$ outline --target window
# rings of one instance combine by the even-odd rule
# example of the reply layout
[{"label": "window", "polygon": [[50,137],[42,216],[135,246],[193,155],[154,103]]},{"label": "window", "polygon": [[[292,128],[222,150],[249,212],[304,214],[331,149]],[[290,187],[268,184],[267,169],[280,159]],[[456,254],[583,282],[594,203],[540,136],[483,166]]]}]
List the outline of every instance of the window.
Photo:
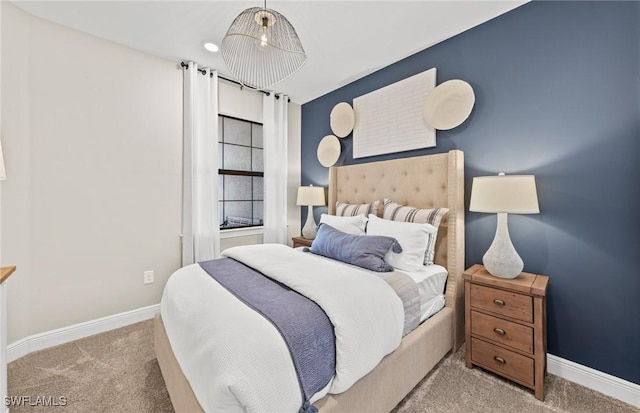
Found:
[{"label": "window", "polygon": [[227,116],[219,115],[219,191],[218,195],[219,203],[219,209],[220,229],[224,229],[257,226],[263,225],[263,148],[262,125],[258,123],[243,120]]}]

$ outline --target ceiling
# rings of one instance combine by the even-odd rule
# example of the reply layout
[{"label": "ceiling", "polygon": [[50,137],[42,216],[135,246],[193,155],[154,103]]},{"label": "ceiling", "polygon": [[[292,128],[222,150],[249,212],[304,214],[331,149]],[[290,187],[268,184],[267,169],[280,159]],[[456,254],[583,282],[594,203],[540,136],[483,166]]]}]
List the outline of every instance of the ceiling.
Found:
[{"label": "ceiling", "polygon": [[[401,59],[491,19],[521,5],[527,1],[308,1],[268,1],[266,6],[283,14],[294,26],[308,55],[308,61],[295,75],[272,87],[276,91],[288,94],[295,103],[303,104]],[[210,53],[201,46],[207,40],[219,45],[233,19],[244,9],[262,5],[262,1],[48,1],[13,1],[17,6],[34,15],[173,61],[191,60],[216,69],[225,77],[232,77],[222,59],[221,53]]]}]

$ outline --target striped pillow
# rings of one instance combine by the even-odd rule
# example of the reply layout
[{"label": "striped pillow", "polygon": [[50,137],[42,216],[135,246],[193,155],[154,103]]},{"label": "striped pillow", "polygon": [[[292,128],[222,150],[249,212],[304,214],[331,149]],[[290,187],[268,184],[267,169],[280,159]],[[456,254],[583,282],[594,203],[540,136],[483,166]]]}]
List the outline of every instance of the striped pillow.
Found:
[{"label": "striped pillow", "polygon": [[336,211],[335,215],[340,216],[352,216],[363,215],[366,217],[370,214],[378,215],[377,214],[379,203],[379,199],[370,203],[362,204],[351,204],[336,202]]},{"label": "striped pillow", "polygon": [[447,208],[421,209],[408,206],[403,206],[385,198],[384,201],[384,207],[383,218],[388,220],[405,222],[422,223],[427,223],[433,225],[436,229],[435,233],[430,234],[424,260],[424,265],[433,265],[435,256],[435,247],[437,236],[437,230],[443,217],[450,210]]}]

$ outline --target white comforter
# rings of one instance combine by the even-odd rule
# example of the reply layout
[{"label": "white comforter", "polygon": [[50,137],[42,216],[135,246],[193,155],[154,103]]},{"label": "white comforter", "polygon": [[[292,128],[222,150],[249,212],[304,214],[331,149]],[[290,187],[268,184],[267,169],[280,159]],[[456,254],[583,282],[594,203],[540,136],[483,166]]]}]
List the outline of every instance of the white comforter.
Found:
[{"label": "white comforter", "polygon": [[[199,402],[206,412],[297,412],[303,402],[296,374],[287,346],[278,332],[269,321],[237,299],[196,264],[177,270],[167,281],[161,303],[161,313],[173,351]],[[246,264],[312,299],[322,307],[334,325],[336,340],[336,373],[330,385],[314,396],[312,402],[328,393],[341,393],[374,368],[385,355],[393,351],[400,343],[404,321],[403,305],[393,290],[382,280],[368,272],[327,260],[280,245],[269,244],[231,248],[223,254]]]}]

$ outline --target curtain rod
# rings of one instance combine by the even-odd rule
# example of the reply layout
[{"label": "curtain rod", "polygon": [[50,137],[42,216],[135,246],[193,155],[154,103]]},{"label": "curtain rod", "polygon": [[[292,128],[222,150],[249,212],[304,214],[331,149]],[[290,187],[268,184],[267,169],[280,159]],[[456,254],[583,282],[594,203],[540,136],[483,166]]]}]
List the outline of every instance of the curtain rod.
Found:
[{"label": "curtain rod", "polygon": [[[218,78],[237,85],[240,86],[241,89],[245,87],[252,90],[258,91],[265,94],[265,95],[270,96],[271,92],[262,90],[254,89],[246,86],[239,82],[232,79],[230,79],[220,75],[218,75]],[[180,61],[180,66],[184,68],[188,67],[188,63],[187,63],[183,61],[181,63]],[[202,69],[197,69],[198,71],[204,75],[206,74],[206,70]],[[278,99],[281,97],[277,94],[275,94],[275,98]],[[213,77],[213,73],[209,76]],[[288,98],[288,102],[290,102],[290,98]]]}]

